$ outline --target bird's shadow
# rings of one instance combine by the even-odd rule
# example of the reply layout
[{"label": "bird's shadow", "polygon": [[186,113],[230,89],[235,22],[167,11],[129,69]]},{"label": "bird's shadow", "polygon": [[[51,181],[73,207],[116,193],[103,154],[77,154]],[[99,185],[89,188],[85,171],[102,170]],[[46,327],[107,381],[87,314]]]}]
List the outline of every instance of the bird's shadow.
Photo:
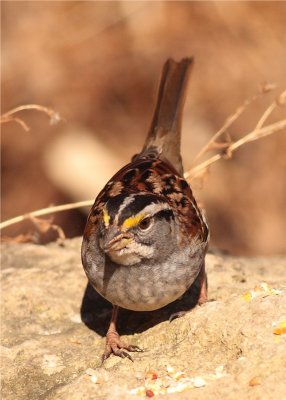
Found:
[{"label": "bird's shadow", "polygon": [[[198,301],[200,288],[199,280],[197,279],[184,295],[179,299],[172,303],[158,310],[145,312],[132,311],[124,309],[120,309],[117,327],[120,334],[124,335],[128,335],[141,332],[161,322],[168,320],[172,314],[182,311],[188,311],[195,307]],[[101,336],[105,336],[108,328],[111,316],[112,305],[98,294],[88,282],[83,298],[80,311],[82,320],[87,327]]]}]

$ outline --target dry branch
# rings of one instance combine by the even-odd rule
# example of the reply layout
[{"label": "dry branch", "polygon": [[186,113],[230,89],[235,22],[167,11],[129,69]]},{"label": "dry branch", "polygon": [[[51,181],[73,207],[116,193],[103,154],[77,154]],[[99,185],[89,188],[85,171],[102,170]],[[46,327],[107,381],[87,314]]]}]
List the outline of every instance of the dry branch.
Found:
[{"label": "dry branch", "polygon": [[17,117],[15,117],[15,114],[21,111],[28,110],[36,110],[45,113],[50,119],[50,124],[54,125],[55,124],[62,120],[58,112],[54,111],[54,110],[47,107],[35,104],[27,104],[29,105],[25,105],[19,106],[5,113],[0,116],[0,123],[17,122],[25,131],[29,131],[29,127],[21,118]]},{"label": "dry branch", "polygon": [[284,119],[260,129],[255,129],[237,141],[229,145],[224,151],[224,153],[214,155],[207,160],[201,163],[184,174],[185,179],[191,180],[198,177],[202,174],[214,163],[222,158],[231,158],[233,152],[243,145],[252,141],[254,141],[266,136],[282,130],[286,128],[286,119]]},{"label": "dry branch", "polygon": [[3,222],[0,225],[0,229],[2,229],[12,225],[32,218],[50,214],[62,211],[90,206],[93,204],[94,200],[87,200],[85,201],[84,201],[55,206],[53,206],[42,209],[37,210],[23,215],[18,216]]},{"label": "dry branch", "polygon": [[199,152],[195,157],[192,162],[192,165],[195,165],[198,160],[206,153],[216,148],[220,145],[221,146],[226,144],[224,143],[220,143],[220,144],[216,142],[218,138],[222,136],[227,130],[239,117],[246,109],[249,105],[255,101],[261,93],[257,93],[250,98],[244,101],[243,105],[242,105],[237,108],[235,112],[228,117],[221,128],[214,134],[210,140]]},{"label": "dry branch", "polygon": [[223,151],[214,155],[205,161],[187,171],[184,175],[187,180],[191,180],[199,177],[205,173],[212,164],[223,158],[231,158],[233,152],[243,145],[282,130],[286,128],[286,118],[275,123],[263,127],[264,123],[274,110],[276,108],[285,105],[286,99],[286,90],[280,94],[280,95],[265,111],[257,123],[254,129],[249,133],[245,135],[240,139],[235,142],[232,142],[228,139],[227,141],[220,143],[215,142],[233,123],[242,113],[246,108],[250,104],[259,96],[256,95],[249,99],[228,118],[221,129],[214,135],[198,154],[194,159],[197,160],[210,151],[219,149],[223,149]]}]

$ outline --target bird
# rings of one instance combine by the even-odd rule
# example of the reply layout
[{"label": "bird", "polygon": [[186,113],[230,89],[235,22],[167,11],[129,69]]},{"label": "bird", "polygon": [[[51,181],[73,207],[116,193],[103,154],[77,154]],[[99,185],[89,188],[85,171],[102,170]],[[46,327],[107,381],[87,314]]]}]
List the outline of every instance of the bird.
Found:
[{"label": "bird", "polygon": [[209,230],[204,213],[199,209],[189,184],[184,178],[184,173],[181,154],[181,131],[183,110],[186,97],[189,78],[193,65],[193,57],[187,57],[177,61],[170,58],[163,65],[156,104],[150,128],[141,152],[136,155],[108,181],[95,200],[88,217],[84,231],[81,252],[83,268],[92,287],[113,306],[111,320],[107,331],[105,350],[101,360],[106,360],[111,354],[132,360],[130,352],[144,351],[138,347],[124,342],[117,331],[118,312],[120,308],[138,311],[149,311],[159,309],[181,297],[198,278],[200,285],[198,304],[207,302],[207,278],[205,268],[205,255],[207,251],[209,239]]}]

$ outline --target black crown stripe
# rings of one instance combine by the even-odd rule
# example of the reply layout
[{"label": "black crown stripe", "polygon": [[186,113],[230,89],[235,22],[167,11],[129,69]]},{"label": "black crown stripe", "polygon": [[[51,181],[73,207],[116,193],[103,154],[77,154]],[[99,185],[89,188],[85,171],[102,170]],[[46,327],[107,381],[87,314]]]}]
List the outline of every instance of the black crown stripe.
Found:
[{"label": "black crown stripe", "polygon": [[139,194],[134,196],[134,201],[125,208],[122,211],[119,217],[118,223],[120,225],[128,218],[137,214],[150,204],[154,204],[162,202],[166,203],[165,199],[162,198],[158,196],[151,194]]}]

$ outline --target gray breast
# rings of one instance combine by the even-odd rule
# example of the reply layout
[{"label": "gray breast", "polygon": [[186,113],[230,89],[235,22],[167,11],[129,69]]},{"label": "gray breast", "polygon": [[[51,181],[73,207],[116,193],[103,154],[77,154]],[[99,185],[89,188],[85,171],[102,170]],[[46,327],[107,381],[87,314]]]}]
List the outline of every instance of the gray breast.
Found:
[{"label": "gray breast", "polygon": [[169,258],[160,264],[152,265],[152,260],[148,260],[144,263],[131,266],[120,266],[111,262],[107,257],[99,262],[91,258],[87,257],[88,268],[85,268],[88,278],[96,290],[111,303],[127,309],[138,311],[145,311],[158,309],[176,300],[191,286],[198,274],[204,257],[204,252],[199,249],[194,253],[186,249],[186,251],[172,254]]}]

